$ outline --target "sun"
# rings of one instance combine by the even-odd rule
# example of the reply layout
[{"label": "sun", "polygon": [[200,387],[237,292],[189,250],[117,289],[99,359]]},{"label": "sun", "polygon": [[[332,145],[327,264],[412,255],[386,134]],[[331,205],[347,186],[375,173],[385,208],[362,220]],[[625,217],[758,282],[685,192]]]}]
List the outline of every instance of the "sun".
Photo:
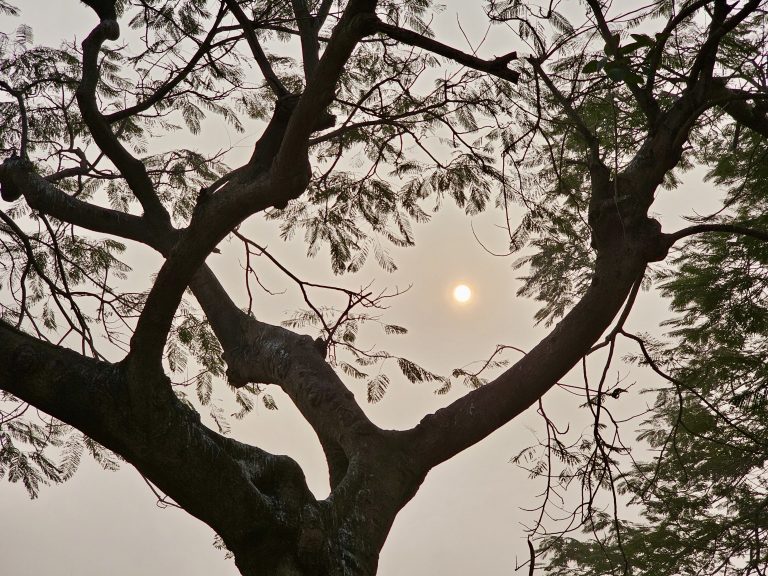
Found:
[{"label": "sun", "polygon": [[457,302],[462,303],[466,303],[471,299],[472,295],[472,291],[468,286],[464,284],[460,284],[455,287],[453,291],[453,297]]}]

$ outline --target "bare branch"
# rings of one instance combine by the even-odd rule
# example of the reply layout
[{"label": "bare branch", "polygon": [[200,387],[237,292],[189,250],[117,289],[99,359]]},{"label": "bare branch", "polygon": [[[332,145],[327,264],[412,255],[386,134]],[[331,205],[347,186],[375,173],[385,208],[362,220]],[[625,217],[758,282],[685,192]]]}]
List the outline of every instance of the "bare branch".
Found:
[{"label": "bare branch", "polygon": [[749,237],[764,241],[768,241],[768,232],[763,231],[736,224],[700,224],[685,228],[673,233],[664,235],[665,241],[670,247],[679,240],[693,235],[705,233],[723,233],[740,235]]},{"label": "bare branch", "polygon": [[423,35],[394,25],[388,24],[374,16],[366,23],[372,31],[381,33],[393,39],[408,45],[415,46],[455,61],[460,64],[479,71],[485,72],[502,79],[514,83],[518,82],[520,74],[516,70],[511,70],[508,66],[512,61],[517,59],[517,52],[512,52],[490,60],[485,60],[461,51]]},{"label": "bare branch", "polygon": [[621,332],[634,306],[637,296],[642,285],[645,274],[645,269],[637,279],[628,297],[623,310],[616,323],[609,333],[606,336],[602,342],[592,347],[588,354],[590,354],[614,341],[617,334]]}]

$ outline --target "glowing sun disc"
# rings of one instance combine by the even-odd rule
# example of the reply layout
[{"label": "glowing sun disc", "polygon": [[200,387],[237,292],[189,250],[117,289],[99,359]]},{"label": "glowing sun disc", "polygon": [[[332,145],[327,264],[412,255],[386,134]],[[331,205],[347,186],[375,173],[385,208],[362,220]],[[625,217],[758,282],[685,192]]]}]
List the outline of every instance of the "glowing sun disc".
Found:
[{"label": "glowing sun disc", "polygon": [[455,287],[453,292],[453,296],[456,301],[460,303],[465,303],[469,301],[472,295],[471,289],[466,285],[462,284]]}]

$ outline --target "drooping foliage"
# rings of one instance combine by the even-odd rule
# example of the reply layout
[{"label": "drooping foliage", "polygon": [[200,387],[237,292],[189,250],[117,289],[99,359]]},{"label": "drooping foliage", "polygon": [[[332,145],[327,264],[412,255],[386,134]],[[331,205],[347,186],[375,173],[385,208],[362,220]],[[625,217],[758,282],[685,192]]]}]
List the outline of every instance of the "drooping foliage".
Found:
[{"label": "drooping foliage", "polygon": [[[701,235],[692,236],[648,276],[643,287],[657,286],[672,312],[657,336],[626,332],[621,324],[609,335],[610,351],[601,376],[586,379],[585,405],[595,421],[582,436],[550,420],[544,411],[546,432],[541,444],[523,451],[514,459],[546,484],[542,515],[530,530],[537,545],[537,568],[552,574],[760,574],[765,570],[766,446],[766,299],[768,254],[764,239],[727,233],[740,227],[765,230],[765,194],[768,189],[766,134],[766,11],[761,7],[721,39],[713,91],[725,78],[737,93],[722,94],[721,106],[710,109],[690,131],[690,142],[675,170],[665,175],[663,194],[675,194],[685,170],[695,165],[707,171],[706,182],[720,197],[720,207],[711,214],[683,213]],[[608,164],[619,172],[632,158],[647,127],[649,105],[640,92],[652,85],[662,110],[688,89],[712,27],[717,3],[659,2],[647,11],[613,7],[616,18],[608,23],[613,35],[599,50],[579,50],[595,43],[578,43],[574,26],[561,24],[567,39],[544,40],[543,25],[560,17],[511,3],[495,4],[500,19],[517,22],[558,72],[556,85],[600,143]],[[540,217],[549,233],[532,241],[541,248],[520,262],[532,266],[523,291],[544,301],[538,319],[551,321],[565,312],[583,288],[581,270],[588,270],[585,200],[570,200],[570,208]],[[563,170],[554,177],[567,195],[587,195],[584,181],[569,185],[570,174],[585,174],[574,166],[583,152],[574,126],[567,124],[551,136],[549,170]],[[631,350],[625,359],[645,370],[632,372],[634,391],[643,391],[640,402],[656,399],[638,416],[624,382],[609,383],[605,378],[619,340]],[[746,99],[764,120],[750,129],[739,114]],[[533,216],[527,216],[517,236],[537,230]],[[565,221],[564,213],[583,226],[579,233]],[[540,203],[552,209],[555,194]],[[576,284],[562,285],[563,276]]]}]

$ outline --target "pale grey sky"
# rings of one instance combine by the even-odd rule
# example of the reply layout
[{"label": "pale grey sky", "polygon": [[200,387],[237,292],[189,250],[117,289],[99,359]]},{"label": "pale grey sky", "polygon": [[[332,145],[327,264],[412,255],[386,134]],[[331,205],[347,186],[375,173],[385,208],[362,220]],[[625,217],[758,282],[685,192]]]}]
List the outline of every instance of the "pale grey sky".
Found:
[{"label": "pale grey sky", "polygon": [[[72,480],[61,486],[44,488],[38,500],[30,501],[21,486],[0,482],[0,574],[11,576],[112,576],[185,574],[189,576],[234,576],[234,563],[212,547],[213,531],[179,509],[159,509],[149,488],[129,465],[116,472],[103,472],[88,460]],[[353,287],[375,278],[377,287],[413,287],[391,305],[385,320],[409,327],[409,335],[386,341],[389,350],[415,359],[432,371],[447,374],[455,367],[487,357],[499,342],[529,349],[545,331],[530,320],[536,304],[515,297],[520,273],[512,269],[513,258],[501,259],[489,255],[474,241],[468,217],[448,206],[428,224],[416,227],[416,248],[393,251],[400,269],[390,276],[369,265],[354,279],[332,279],[325,256],[306,262],[300,241],[282,246],[265,224],[250,228],[304,278],[316,281],[335,281]],[[440,574],[446,576],[473,574],[497,576],[513,573],[516,556],[522,561],[528,557],[521,522],[531,523],[533,516],[518,507],[532,507],[532,497],[542,488],[507,460],[535,438],[531,429],[539,424],[531,409],[486,440],[433,471],[411,503],[399,514],[380,559],[381,576]],[[302,463],[312,488],[320,496],[327,490],[324,465],[317,440],[286,399],[272,389],[281,409],[274,413],[261,408],[241,422],[234,423],[232,435],[271,451],[289,454]],[[465,391],[459,384],[449,396],[434,396],[432,384],[417,386],[396,378],[383,402],[365,408],[379,426],[399,428],[408,427]],[[78,1],[20,0],[23,15],[18,21],[32,24],[38,40],[49,43],[86,34],[95,19]],[[258,293],[255,310],[265,319],[278,322],[299,301],[296,289],[265,263],[262,278],[269,287],[284,288],[292,295],[277,299]],[[224,248],[222,256],[213,256],[210,262],[237,294],[242,296],[239,247]],[[632,315],[633,328],[652,329],[664,311],[657,300],[642,294],[643,313]],[[471,4],[453,0],[441,18],[450,35],[444,40],[467,49],[456,25],[456,13]],[[494,246],[503,247],[503,236],[493,227],[500,222],[498,214],[474,218],[475,229]],[[137,276],[145,277],[156,270],[160,261],[140,249],[131,256]],[[545,397],[545,404],[555,412],[572,413],[576,404],[563,392],[556,390]],[[475,298],[466,306],[456,306],[448,296],[458,281],[471,285]],[[462,16],[463,29],[472,40],[482,38],[482,29],[470,18]],[[510,50],[491,48],[486,53],[490,56]],[[691,186],[700,183],[701,174],[693,173]],[[353,389],[362,400],[364,392],[361,385]],[[667,194],[674,210],[676,194]],[[214,395],[227,396],[221,388]]]}]

